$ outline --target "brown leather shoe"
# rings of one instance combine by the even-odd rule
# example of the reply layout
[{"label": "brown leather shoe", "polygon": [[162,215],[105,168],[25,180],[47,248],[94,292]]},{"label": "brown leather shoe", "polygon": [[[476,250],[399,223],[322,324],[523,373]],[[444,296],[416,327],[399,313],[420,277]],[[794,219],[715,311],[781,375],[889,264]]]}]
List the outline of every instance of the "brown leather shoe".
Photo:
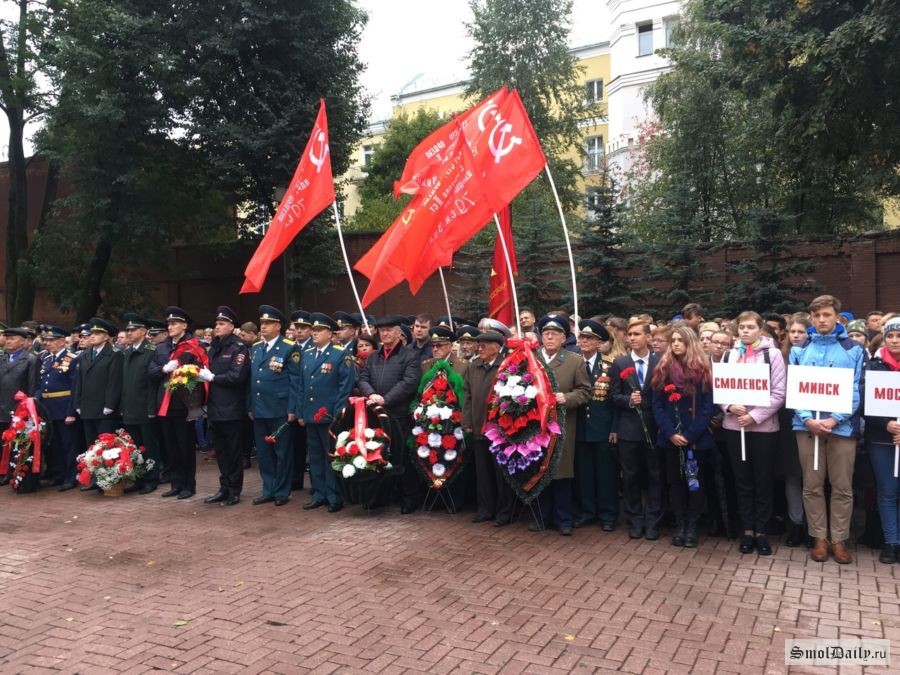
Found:
[{"label": "brown leather shoe", "polygon": [[810,557],[813,561],[820,562],[824,562],[828,560],[829,554],[829,545],[827,540],[823,538],[817,538],[810,553]]},{"label": "brown leather shoe", "polygon": [[850,564],[853,560],[852,555],[842,541],[832,541],[832,551],[835,561],[840,564]]}]

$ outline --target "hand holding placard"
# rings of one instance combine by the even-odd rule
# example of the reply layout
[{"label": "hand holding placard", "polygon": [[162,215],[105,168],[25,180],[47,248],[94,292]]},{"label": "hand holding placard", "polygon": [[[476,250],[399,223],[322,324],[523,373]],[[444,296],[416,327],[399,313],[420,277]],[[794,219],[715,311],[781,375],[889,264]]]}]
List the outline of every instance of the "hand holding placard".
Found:
[{"label": "hand holding placard", "polygon": [[[870,371],[866,373],[865,394],[865,410],[867,416],[895,418],[900,424],[900,372],[886,371]],[[900,474],[900,445],[894,444],[894,478]]]},{"label": "hand holding placard", "polygon": [[[713,399],[716,404],[734,406],[739,409],[729,411],[739,416],[748,414],[748,407],[771,405],[770,383],[770,369],[768,364],[719,362],[712,364],[713,376]],[[742,462],[746,460],[746,436],[745,426],[741,423],[740,428]]]},{"label": "hand holding placard", "polygon": [[[815,366],[789,365],[788,370],[786,396],[786,406],[795,410],[813,412],[813,419],[818,421],[820,412],[843,414],[851,414],[853,410],[853,394],[854,372],[853,368],[839,368]],[[814,442],[814,454],[813,469],[818,471],[819,434],[813,432]]]}]

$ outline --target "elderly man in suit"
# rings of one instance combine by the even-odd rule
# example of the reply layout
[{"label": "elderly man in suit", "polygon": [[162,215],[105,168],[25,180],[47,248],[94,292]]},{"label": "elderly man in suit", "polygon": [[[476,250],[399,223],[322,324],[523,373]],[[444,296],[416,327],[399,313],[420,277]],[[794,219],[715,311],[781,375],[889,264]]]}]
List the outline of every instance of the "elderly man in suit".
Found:
[{"label": "elderly man in suit", "polygon": [[576,439],[576,410],[587,403],[591,396],[591,386],[582,355],[563,349],[570,334],[569,318],[563,314],[550,314],[542,317],[538,323],[542,346],[537,351],[538,358],[553,376],[556,382],[556,404],[567,409],[564,439],[561,455],[550,485],[545,488],[540,497],[541,522],[535,522],[528,528],[532,531],[541,531],[546,526],[556,526],[562,536],[570,536],[573,531],[572,487],[574,475],[574,463]]},{"label": "elderly man in suit", "polygon": [[[649,540],[659,539],[659,523],[663,512],[662,488],[663,456],[654,441],[657,432],[651,405],[650,379],[660,357],[651,352],[649,346],[651,326],[639,318],[633,318],[628,324],[626,335],[630,353],[615,360],[610,374],[612,399],[619,412],[613,431],[617,433],[622,479],[624,512],[629,525],[629,536],[634,539],[644,537]],[[641,498],[641,480],[645,471],[648,482],[645,502]]]}]

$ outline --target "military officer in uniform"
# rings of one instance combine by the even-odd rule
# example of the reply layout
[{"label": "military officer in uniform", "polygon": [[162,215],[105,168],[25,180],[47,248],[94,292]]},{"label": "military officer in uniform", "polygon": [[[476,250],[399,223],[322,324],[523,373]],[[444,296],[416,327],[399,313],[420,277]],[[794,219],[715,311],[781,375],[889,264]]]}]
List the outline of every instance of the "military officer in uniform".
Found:
[{"label": "military officer in uniform", "polygon": [[432,357],[424,360],[421,365],[423,376],[431,369],[436,361],[445,360],[449,362],[454,372],[465,378],[469,363],[453,354],[452,343],[456,333],[447,326],[439,324],[432,327],[429,331],[429,337],[432,347]]},{"label": "military officer in uniform", "polygon": [[286,424],[297,419],[289,410],[289,393],[298,387],[300,355],[294,342],[282,337],[281,332],[287,323],[286,317],[277,308],[262,304],[259,308],[261,340],[251,348],[250,396],[249,411],[253,418],[259,468],[263,484],[263,493],[252,501],[255,506],[273,501],[277,507],[286,504],[290,498],[294,459],[294,454],[292,437],[295,425]]},{"label": "military officer in uniform", "polygon": [[141,494],[148,494],[156,489],[159,483],[160,455],[159,431],[157,420],[157,389],[151,382],[148,375],[148,368],[155,355],[156,348],[147,338],[150,320],[135,313],[127,313],[122,316],[126,320],[125,332],[129,344],[121,350],[123,365],[123,377],[121,407],[124,427],[137,445],[145,448],[145,459],[153,460],[154,465],[132,488]]},{"label": "military officer in uniform", "polygon": [[225,502],[227,506],[239,503],[243,484],[242,427],[246,414],[246,388],[250,373],[249,351],[233,329],[240,323],[234,310],[227,306],[219,306],[216,311],[214,334],[209,350],[209,368],[200,370],[200,375],[209,385],[207,415],[219,470],[219,491],[204,500],[207,504]]},{"label": "military officer in uniform", "polygon": [[355,357],[357,340],[359,330],[362,324],[361,318],[359,314],[352,314],[342,311],[334,312],[333,319],[337,326],[336,335],[339,344],[349,353]]},{"label": "military officer in uniform", "polygon": [[47,480],[62,491],[76,487],[76,459],[81,447],[81,439],[76,423],[76,415],[74,407],[74,396],[77,355],[66,349],[66,338],[69,332],[64,328],[50,325],[43,328],[42,343],[48,351],[43,359],[39,383],[35,396],[42,403],[47,418],[52,422],[53,433],[48,455]]},{"label": "military officer in uniform", "polygon": [[75,408],[82,420],[86,444],[90,447],[101,433],[114,433],[120,421],[119,414],[123,381],[122,370],[123,361],[121,352],[114,351],[111,341],[118,331],[110,322],[98,317],[94,317],[89,321],[90,329],[89,343],[78,359],[78,373],[75,398]]},{"label": "military officer in uniform", "polygon": [[461,359],[470,362],[478,356],[477,349],[478,346],[477,337],[481,332],[478,328],[470,325],[457,326],[456,334],[458,345],[458,354]]},{"label": "military officer in uniform", "polygon": [[582,356],[585,360],[592,391],[590,400],[577,411],[575,458],[576,502],[578,515],[573,523],[576,529],[599,520],[604,531],[613,531],[618,517],[618,464],[613,448],[615,442],[614,421],[619,413],[613,404],[610,391],[611,383],[610,373],[613,363],[613,357],[601,353],[601,346],[611,339],[606,328],[598,321],[587,319],[579,323],[578,345]]},{"label": "military officer in uniform", "polygon": [[[302,490],[304,486],[304,476],[307,465],[307,434],[301,428],[294,428],[292,435],[292,444],[294,455],[292,483],[291,490]],[[300,354],[312,346],[310,313],[304,310],[295,310],[290,317],[295,333],[295,348]]]},{"label": "military officer in uniform", "polygon": [[328,455],[331,448],[331,440],[328,433],[329,425],[346,404],[356,382],[356,370],[354,358],[343,346],[332,344],[332,336],[339,328],[336,321],[321,312],[310,315],[313,345],[301,354],[299,385],[292,393],[292,409],[301,427],[305,428],[312,486],[312,499],[302,507],[308,510],[327,505],[329,513],[341,510],[343,502],[335,473],[330,467]]}]

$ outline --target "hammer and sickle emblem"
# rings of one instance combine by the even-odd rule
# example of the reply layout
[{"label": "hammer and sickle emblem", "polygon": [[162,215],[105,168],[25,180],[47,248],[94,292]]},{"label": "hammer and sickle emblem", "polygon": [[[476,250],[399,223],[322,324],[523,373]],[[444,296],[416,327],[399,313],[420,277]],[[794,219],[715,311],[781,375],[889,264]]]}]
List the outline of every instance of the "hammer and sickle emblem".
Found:
[{"label": "hammer and sickle emblem", "polygon": [[317,156],[314,151],[314,147],[310,148],[309,157],[313,164],[315,164],[317,168],[316,172],[319,173],[325,161],[330,147],[325,142],[325,133],[320,130],[316,136],[316,143],[318,143],[320,154]]},{"label": "hammer and sickle emblem", "polygon": [[[510,153],[516,145],[522,144],[522,138],[512,135],[509,136],[509,142],[505,143],[506,136],[512,132],[512,124],[499,119],[491,132],[488,139],[488,143],[489,149],[495,160],[495,164],[498,164],[504,156]],[[499,144],[495,143],[495,135],[499,128],[500,131]]]},{"label": "hammer and sickle emblem", "polygon": [[496,117],[498,107],[495,102],[490,101],[479,114],[477,119],[479,131],[483,132],[486,130],[487,126],[485,119],[486,116]]}]

